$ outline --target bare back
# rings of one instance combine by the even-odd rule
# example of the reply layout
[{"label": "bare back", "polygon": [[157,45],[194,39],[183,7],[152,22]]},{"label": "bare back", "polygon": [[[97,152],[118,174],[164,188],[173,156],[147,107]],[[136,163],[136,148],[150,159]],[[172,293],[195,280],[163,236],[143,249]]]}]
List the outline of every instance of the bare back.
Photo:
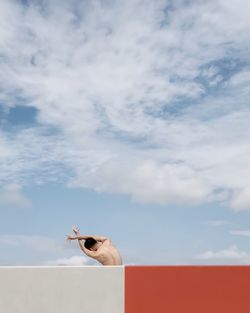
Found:
[{"label": "bare back", "polygon": [[98,249],[93,257],[95,259],[103,265],[122,265],[122,260],[120,254],[117,249],[109,239],[106,239]]}]

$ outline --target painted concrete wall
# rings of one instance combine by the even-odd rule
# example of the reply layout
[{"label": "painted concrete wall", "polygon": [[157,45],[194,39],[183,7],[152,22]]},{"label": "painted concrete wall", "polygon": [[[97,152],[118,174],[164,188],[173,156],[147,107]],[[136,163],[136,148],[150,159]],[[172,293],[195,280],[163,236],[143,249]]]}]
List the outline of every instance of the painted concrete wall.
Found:
[{"label": "painted concrete wall", "polygon": [[239,313],[250,313],[250,266],[153,266],[99,267],[0,267],[0,313],[138,313]]},{"label": "painted concrete wall", "polygon": [[139,266],[125,267],[125,312],[128,313],[231,313],[250,313],[250,266]]},{"label": "painted concrete wall", "polygon": [[96,267],[92,266],[90,267],[0,267],[0,312],[3,313],[124,313],[124,267]]}]

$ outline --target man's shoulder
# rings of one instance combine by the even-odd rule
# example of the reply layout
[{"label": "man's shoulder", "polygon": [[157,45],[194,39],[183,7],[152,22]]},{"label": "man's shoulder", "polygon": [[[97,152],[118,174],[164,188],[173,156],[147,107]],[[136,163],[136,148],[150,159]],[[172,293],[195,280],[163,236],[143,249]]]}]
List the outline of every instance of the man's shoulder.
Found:
[{"label": "man's shoulder", "polygon": [[106,240],[105,238],[105,242],[104,240],[102,244],[104,246],[107,246],[112,245],[112,241],[111,240],[107,238]]},{"label": "man's shoulder", "polygon": [[104,242],[105,243],[111,243],[111,240],[108,238],[106,238]]}]

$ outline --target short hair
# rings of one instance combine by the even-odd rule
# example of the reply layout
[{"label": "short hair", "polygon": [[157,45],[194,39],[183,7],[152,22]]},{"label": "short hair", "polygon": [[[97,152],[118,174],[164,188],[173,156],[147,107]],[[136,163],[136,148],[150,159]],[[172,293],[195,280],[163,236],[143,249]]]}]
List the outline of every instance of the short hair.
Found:
[{"label": "short hair", "polygon": [[92,248],[97,242],[94,238],[90,237],[86,239],[84,243],[85,248],[86,248],[90,250],[90,248]]}]

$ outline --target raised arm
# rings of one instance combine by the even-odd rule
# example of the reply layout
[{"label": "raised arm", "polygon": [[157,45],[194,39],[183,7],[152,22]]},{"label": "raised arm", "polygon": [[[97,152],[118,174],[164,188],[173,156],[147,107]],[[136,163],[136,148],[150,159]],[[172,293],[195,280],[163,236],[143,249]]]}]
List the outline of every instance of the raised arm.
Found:
[{"label": "raised arm", "polygon": [[99,236],[94,236],[90,235],[86,236],[78,235],[77,234],[76,239],[81,240],[87,240],[85,239],[92,237],[90,238],[94,238],[96,241],[103,242],[108,239],[107,237]]},{"label": "raised arm", "polygon": [[81,235],[80,232],[80,228],[76,226],[73,226],[72,229],[75,234],[77,238],[75,239],[81,240],[85,240],[90,237],[95,239],[96,241],[103,242],[109,238],[102,236],[83,235]]}]

